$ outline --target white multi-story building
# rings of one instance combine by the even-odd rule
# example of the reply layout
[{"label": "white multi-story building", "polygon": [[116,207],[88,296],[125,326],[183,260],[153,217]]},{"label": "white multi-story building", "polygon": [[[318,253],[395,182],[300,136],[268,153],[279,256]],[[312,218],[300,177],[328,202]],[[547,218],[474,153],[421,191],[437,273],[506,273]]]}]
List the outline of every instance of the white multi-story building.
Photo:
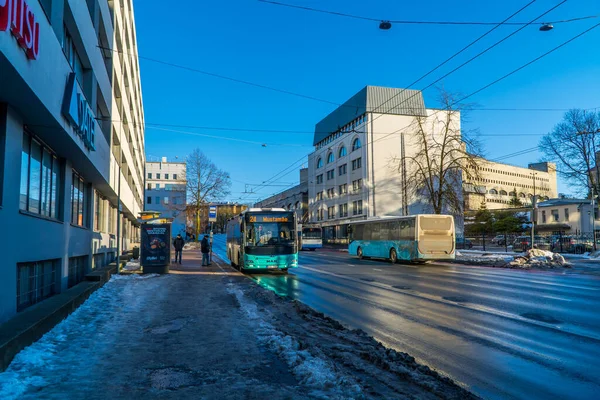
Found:
[{"label": "white multi-story building", "polygon": [[[403,154],[408,158],[417,151],[413,138],[415,117],[424,117],[426,129],[432,129],[431,135],[439,135],[441,127],[435,119],[440,110],[426,109],[422,95],[419,91],[371,86],[367,86],[315,125],[314,150],[309,156],[308,165],[309,216],[310,222],[319,223],[324,227],[324,238],[329,241],[344,241],[347,237],[347,223],[355,219],[432,212],[431,207],[427,203],[403,190],[403,179],[396,164],[391,160],[398,159]],[[455,132],[460,132],[460,117],[456,112],[451,119]]]},{"label": "white multi-story building", "polygon": [[2,252],[0,267],[0,323],[16,313],[79,283],[90,270],[106,264],[115,258],[117,248],[130,249],[138,238],[137,217],[143,205],[144,119],[132,0],[0,0],[0,217]]},{"label": "white multi-story building", "polygon": [[166,157],[163,157],[160,162],[146,162],[146,195],[145,211],[157,211],[161,212],[161,217],[173,219],[171,230],[172,236],[180,234],[185,237],[186,229],[186,162],[168,162]]},{"label": "white multi-story building", "polygon": [[515,205],[514,199],[517,198],[522,206],[531,206],[534,194],[539,202],[557,197],[557,183],[556,164],[548,162],[534,163],[525,168],[486,160],[482,160],[477,164],[478,172],[471,175],[471,179],[465,176],[463,185],[464,193],[465,212],[479,210],[484,202],[488,210],[509,208]]}]

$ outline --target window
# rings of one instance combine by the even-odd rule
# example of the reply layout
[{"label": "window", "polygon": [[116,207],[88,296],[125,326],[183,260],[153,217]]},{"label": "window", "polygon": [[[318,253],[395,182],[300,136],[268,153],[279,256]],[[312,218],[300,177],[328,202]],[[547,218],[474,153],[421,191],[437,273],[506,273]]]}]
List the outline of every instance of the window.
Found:
[{"label": "window", "polygon": [[173,174],[173,180],[177,180],[177,174]]},{"label": "window", "polygon": [[332,152],[331,152],[328,154],[327,161],[328,164],[333,162],[334,160],[334,156]]},{"label": "window", "polygon": [[105,253],[98,253],[93,255],[92,260],[92,270],[103,267],[105,265]]},{"label": "window", "polygon": [[323,175],[321,174],[317,176],[316,179],[316,183],[318,184],[322,184],[323,182]]},{"label": "window", "polygon": [[344,146],[342,146],[339,151],[338,155],[338,159],[339,158],[346,156],[347,152],[346,147]]},{"label": "window", "polygon": [[498,191],[494,189],[490,189],[489,192],[489,194],[497,195],[498,193]]},{"label": "window", "polygon": [[69,258],[68,283],[68,287],[70,288],[83,281],[86,271],[87,260],[88,256],[82,256],[76,257]]},{"label": "window", "polygon": [[152,184],[150,183],[147,184],[147,189],[150,190],[152,189]]},{"label": "window", "polygon": [[328,219],[333,219],[335,216],[335,206],[330,206],[332,207],[328,207]]},{"label": "window", "polygon": [[339,190],[338,192],[340,195],[347,194],[347,184],[344,184],[339,186]]},{"label": "window", "polygon": [[348,216],[348,205],[346,202],[345,204],[341,204],[339,207],[339,215],[340,217],[344,217]]},{"label": "window", "polygon": [[334,198],[335,194],[335,192],[334,188],[330,188],[328,189],[327,190],[327,195],[328,199],[330,199]]},{"label": "window", "polygon": [[71,67],[73,72],[74,72],[79,83],[83,88],[83,66],[79,55],[76,49],[72,38],[68,31],[66,25],[63,25],[63,50],[68,62]]},{"label": "window", "polygon": [[323,162],[321,158],[319,158],[317,162],[317,168],[319,168],[323,167]]},{"label": "window", "polygon": [[152,197],[148,196],[150,197],[147,197],[147,202],[145,203],[149,204],[152,204]]},{"label": "window", "polygon": [[570,209],[566,208],[564,210],[565,221],[568,222],[569,220],[569,210]]},{"label": "window", "polygon": [[542,223],[546,223],[546,212],[544,209],[542,212]]},{"label": "window", "polygon": [[352,186],[353,184],[353,192],[357,192],[362,189],[362,179],[358,179],[358,180],[353,181]]},{"label": "window", "polygon": [[169,203],[169,197],[167,196],[168,197],[164,197],[164,201],[163,201],[165,205],[168,205]]},{"label": "window", "polygon": [[319,209],[317,212],[317,220],[320,221],[324,219],[324,211],[323,209]]},{"label": "window", "polygon": [[500,193],[500,195],[502,195],[506,196],[507,194],[507,192],[503,190],[501,190]]},{"label": "window", "polygon": [[523,193],[519,193],[519,197],[521,198],[525,198],[527,196]]},{"label": "window", "polygon": [[552,210],[551,211],[553,222],[558,222],[559,220],[559,211],[556,209]]},{"label": "window", "polygon": [[168,180],[169,178],[169,174],[165,174],[165,179]]},{"label": "window", "polygon": [[152,179],[152,173],[148,173],[148,179]]},{"label": "window", "polygon": [[160,199],[161,198],[157,196],[156,198],[155,196],[155,204],[159,205],[161,203]]},{"label": "window", "polygon": [[59,219],[59,192],[60,182],[59,175],[60,167],[58,159],[49,149],[25,132],[24,131],[22,145],[21,168],[20,195],[20,209],[22,210],[52,218]]},{"label": "window", "polygon": [[159,173],[156,174],[156,179],[161,179],[161,174]]},{"label": "window", "polygon": [[172,198],[172,202],[174,205],[178,205],[179,203],[179,199],[178,197],[174,197]]},{"label": "window", "polygon": [[330,180],[334,178],[334,171],[333,169],[328,171],[327,172],[327,180]]},{"label": "window", "polygon": [[362,200],[358,200],[360,201],[354,201],[353,204],[353,215],[361,215],[363,212],[363,204]]},{"label": "window", "polygon": [[94,231],[104,231],[105,226],[104,222],[106,218],[106,200],[101,196],[99,192],[95,191],[94,214]]},{"label": "window", "polygon": [[316,201],[324,200],[323,199],[323,191],[321,191],[317,193],[316,196]]},{"label": "window", "polygon": [[359,138],[355,138],[352,144],[352,151],[354,151],[360,149],[362,146],[361,142]]},{"label": "window", "polygon": [[355,170],[361,168],[362,164],[362,158],[360,157],[352,161],[352,170]]},{"label": "window", "polygon": [[338,175],[341,176],[346,174],[347,172],[347,164],[341,165],[343,166],[338,167]]},{"label": "window", "polygon": [[57,293],[56,286],[56,272],[60,266],[60,260],[48,260],[28,263],[21,263],[17,264],[17,312],[22,311],[28,307],[52,296]]},{"label": "window", "polygon": [[71,224],[83,227],[87,227],[87,214],[88,210],[87,203],[88,198],[86,184],[81,176],[74,170],[72,172],[71,201]]}]

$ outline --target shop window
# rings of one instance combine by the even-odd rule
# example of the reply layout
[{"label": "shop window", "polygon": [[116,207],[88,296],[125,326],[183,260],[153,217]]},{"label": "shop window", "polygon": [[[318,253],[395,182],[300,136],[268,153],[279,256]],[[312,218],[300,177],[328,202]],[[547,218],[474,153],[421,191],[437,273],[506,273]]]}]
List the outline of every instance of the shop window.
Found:
[{"label": "shop window", "polygon": [[30,135],[24,132],[23,135],[21,165],[20,200],[20,209],[24,211],[57,219],[59,215],[59,199],[58,195],[60,170],[58,159],[51,150],[36,140]]},{"label": "shop window", "polygon": [[17,264],[17,311],[21,311],[39,302],[52,296],[57,293],[56,284],[57,272],[60,266],[60,260],[47,260],[35,262]]},{"label": "shop window", "polygon": [[68,287],[70,288],[83,281],[86,271],[87,260],[88,256],[82,256],[76,257],[69,258],[68,275]]}]

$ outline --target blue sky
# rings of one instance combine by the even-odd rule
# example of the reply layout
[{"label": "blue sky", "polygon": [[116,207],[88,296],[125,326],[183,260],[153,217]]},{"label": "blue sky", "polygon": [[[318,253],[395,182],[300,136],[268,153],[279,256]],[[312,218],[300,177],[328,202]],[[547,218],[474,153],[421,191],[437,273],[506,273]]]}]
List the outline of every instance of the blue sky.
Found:
[{"label": "blue sky", "polygon": [[[419,77],[491,28],[487,26],[394,25],[390,31],[378,30],[378,23],[321,14],[262,3],[255,0],[207,1],[181,0],[169,7],[163,0],[134,1],[139,55],[338,103],[343,102],[367,84],[405,88]],[[310,152],[315,123],[334,109],[334,105],[280,93],[141,59],[140,63],[146,123],[146,151],[149,158],[164,156],[182,159],[194,148],[199,147],[219,166],[230,173],[233,181],[231,200],[242,198],[248,201],[267,196],[284,188],[276,186],[262,188],[256,195],[243,194],[247,184],[260,184]],[[479,108],[600,108],[600,27],[516,74],[469,99]],[[539,32],[537,27],[530,26],[444,80],[444,87],[450,91],[469,94],[596,24],[600,18],[558,25],[551,32]],[[390,20],[501,21],[529,2],[523,1],[484,2],[435,0],[424,2],[333,0],[281,0],[288,3]],[[563,111],[472,111],[462,128],[480,130],[486,153],[491,159],[536,146],[540,138],[561,119]],[[451,62],[412,88],[420,89],[519,27],[501,27]],[[600,2],[596,0],[570,0],[542,19],[551,21],[600,14]],[[511,20],[528,22],[561,1],[539,0]],[[150,124],[178,125],[283,131],[291,130],[299,133],[252,132],[156,126]],[[534,152],[503,160],[508,163],[524,166],[528,163],[542,159],[542,153]],[[287,186],[299,180],[295,170],[273,183]],[[432,88],[424,92],[426,106],[436,108],[436,90]],[[559,181],[559,192],[569,192],[568,187]]]}]

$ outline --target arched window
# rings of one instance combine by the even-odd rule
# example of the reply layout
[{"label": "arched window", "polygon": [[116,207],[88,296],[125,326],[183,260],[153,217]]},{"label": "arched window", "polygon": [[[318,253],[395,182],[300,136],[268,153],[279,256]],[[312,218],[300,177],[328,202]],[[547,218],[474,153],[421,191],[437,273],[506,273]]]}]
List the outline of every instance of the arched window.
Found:
[{"label": "arched window", "polygon": [[333,162],[334,160],[334,154],[331,152],[328,154],[327,161],[328,164]]},{"label": "arched window", "polygon": [[533,198],[533,194],[529,193],[531,194],[528,194],[528,196],[530,199]]},{"label": "arched window", "polygon": [[359,138],[355,138],[352,144],[352,151],[354,151],[361,148],[362,146],[361,142]]},{"label": "arched window", "polygon": [[322,158],[319,158],[317,162],[317,168],[319,168],[323,167],[323,163]]},{"label": "arched window", "polygon": [[507,194],[507,192],[503,190],[501,190],[500,193],[500,195],[502,195],[506,196]]},{"label": "arched window", "polygon": [[300,207],[300,203],[298,200],[295,204],[295,209],[298,210],[302,207]]},{"label": "arched window", "polygon": [[527,196],[523,193],[519,193],[519,197],[521,198],[525,198]]},{"label": "arched window", "polygon": [[490,189],[489,192],[489,194],[497,195],[498,194],[497,190],[493,189]]},{"label": "arched window", "polygon": [[292,205],[290,202],[287,207],[287,210],[291,211],[292,209]]},{"label": "arched window", "polygon": [[338,156],[338,158],[342,158],[340,157],[346,156],[347,153],[346,148],[345,146],[342,146],[339,151]]},{"label": "arched window", "polygon": [[517,196],[516,192],[513,191],[508,194],[510,195],[508,196],[515,197]]}]

